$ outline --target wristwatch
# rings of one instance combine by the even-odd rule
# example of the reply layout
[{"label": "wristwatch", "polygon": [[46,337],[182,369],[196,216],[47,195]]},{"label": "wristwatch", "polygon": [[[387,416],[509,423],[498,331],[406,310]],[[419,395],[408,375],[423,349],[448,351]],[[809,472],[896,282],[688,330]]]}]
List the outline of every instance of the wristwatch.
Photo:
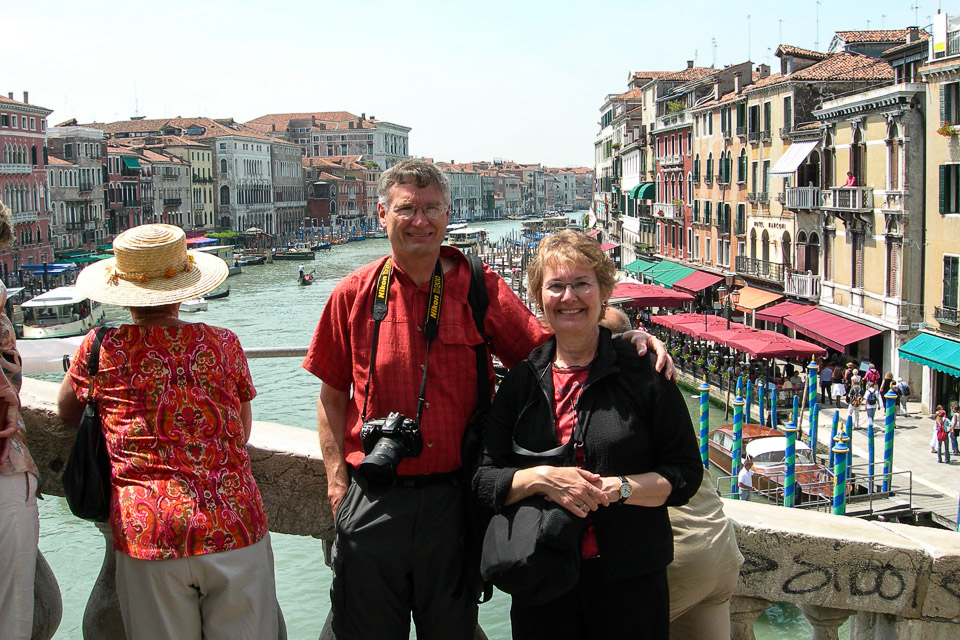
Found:
[{"label": "wristwatch", "polygon": [[623,503],[627,501],[632,494],[633,489],[625,476],[621,475],[619,478],[621,483],[619,490],[620,497],[618,503]]}]

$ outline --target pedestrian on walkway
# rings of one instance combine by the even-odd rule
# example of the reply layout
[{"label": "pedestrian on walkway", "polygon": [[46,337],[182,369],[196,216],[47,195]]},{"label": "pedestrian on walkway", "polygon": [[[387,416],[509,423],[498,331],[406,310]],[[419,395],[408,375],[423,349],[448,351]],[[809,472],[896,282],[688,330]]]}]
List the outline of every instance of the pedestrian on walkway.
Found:
[{"label": "pedestrian on walkway", "polygon": [[898,396],[898,403],[902,409],[902,416],[908,416],[907,403],[907,397],[910,393],[910,386],[904,381],[902,377],[899,377],[894,389]]},{"label": "pedestrian on walkway", "polygon": [[847,417],[853,416],[852,424],[854,428],[859,428],[860,409],[863,401],[863,391],[860,385],[861,380],[860,376],[855,373],[850,379],[850,383],[847,395],[848,408],[847,413]]},{"label": "pedestrian on walkway", "polygon": [[875,364],[871,363],[868,369],[863,377],[864,382],[878,384],[880,381],[880,373],[877,369]]},{"label": "pedestrian on walkway", "polygon": [[937,451],[938,463],[945,462],[950,465],[950,457],[951,453],[948,438],[949,430],[952,430],[952,421],[946,418],[945,411],[939,410],[935,419],[935,436],[937,440]]},{"label": "pedestrian on walkway", "polygon": [[829,363],[825,362],[823,368],[820,372],[820,391],[821,395],[820,402],[823,404],[827,404],[830,398],[830,389],[832,382],[833,367]]},{"label": "pedestrian on walkway", "polygon": [[893,376],[892,372],[888,372],[884,377],[880,385],[879,390],[882,396],[886,394],[895,384],[893,380]]},{"label": "pedestrian on walkway", "polygon": [[958,450],[958,431],[960,431],[960,405],[954,403],[952,415],[949,420],[950,426],[948,433],[950,444],[950,448],[953,455],[960,455],[960,450]]},{"label": "pedestrian on walkway", "polygon": [[834,407],[840,407],[840,399],[846,395],[846,388],[843,377],[844,375],[844,369],[838,365],[833,368],[832,377],[831,394]]},{"label": "pedestrian on walkway", "polygon": [[866,388],[866,392],[864,396],[864,401],[869,429],[874,428],[874,417],[877,409],[880,405],[881,397],[873,382],[868,382]]},{"label": "pedestrian on walkway", "polygon": [[931,453],[937,453],[937,447],[939,439],[938,436],[938,431],[939,427],[938,420],[940,417],[945,415],[942,405],[938,404],[933,414],[934,420],[934,427],[932,436],[930,442]]}]

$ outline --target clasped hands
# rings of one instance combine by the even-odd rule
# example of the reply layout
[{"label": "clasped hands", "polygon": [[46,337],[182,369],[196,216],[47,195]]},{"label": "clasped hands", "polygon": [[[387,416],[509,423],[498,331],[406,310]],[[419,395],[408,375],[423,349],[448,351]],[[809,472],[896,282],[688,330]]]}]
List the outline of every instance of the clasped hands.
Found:
[{"label": "clasped hands", "polygon": [[587,470],[574,467],[560,467],[544,465],[523,470],[531,476],[531,493],[543,495],[547,500],[558,504],[579,517],[586,517],[590,512],[617,502],[620,497],[620,478],[615,476],[602,476]]}]

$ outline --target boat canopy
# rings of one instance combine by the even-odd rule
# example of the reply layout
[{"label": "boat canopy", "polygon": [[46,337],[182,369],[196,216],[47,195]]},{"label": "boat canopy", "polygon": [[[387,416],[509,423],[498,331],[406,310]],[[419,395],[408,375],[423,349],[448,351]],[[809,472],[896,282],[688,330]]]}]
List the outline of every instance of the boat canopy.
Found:
[{"label": "boat canopy", "polygon": [[70,286],[52,289],[21,304],[21,308],[42,307],[52,307],[78,303],[87,299],[76,287]]}]

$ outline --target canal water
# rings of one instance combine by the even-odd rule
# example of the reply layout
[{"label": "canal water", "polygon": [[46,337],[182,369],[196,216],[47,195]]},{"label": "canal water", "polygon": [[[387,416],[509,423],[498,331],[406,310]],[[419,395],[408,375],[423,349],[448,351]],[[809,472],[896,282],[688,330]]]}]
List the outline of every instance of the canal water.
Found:
[{"label": "canal water", "polygon": [[[305,271],[316,270],[316,283],[303,288],[297,285],[298,262],[284,262],[244,268],[243,273],[229,278],[230,297],[209,301],[209,311],[181,317],[233,329],[245,347],[307,346],[324,304],[338,280],[360,266],[390,251],[387,239],[349,243],[317,254],[315,261],[305,263]],[[41,549],[57,576],[63,599],[63,619],[54,640],[73,640],[81,637],[82,614],[103,558],[103,539],[95,527],[70,515],[63,498],[49,497],[40,503]],[[272,533],[278,593],[290,640],[313,640],[317,637],[327,614],[330,572],[323,562],[320,542],[311,538]],[[319,381],[300,367],[300,358],[278,359],[251,359],[250,365],[258,396],[252,403],[254,418],[314,430]],[[811,628],[795,607],[774,605],[758,622],[755,633],[760,640],[810,638]],[[491,640],[509,640],[509,598],[498,591],[491,602],[480,606],[480,623]],[[494,240],[520,228],[519,221],[483,222]],[[687,402],[695,424],[699,421],[699,402],[686,392]],[[124,311],[108,307],[108,320],[121,321],[129,318]],[[711,424],[721,424],[724,412],[711,409]]]}]

